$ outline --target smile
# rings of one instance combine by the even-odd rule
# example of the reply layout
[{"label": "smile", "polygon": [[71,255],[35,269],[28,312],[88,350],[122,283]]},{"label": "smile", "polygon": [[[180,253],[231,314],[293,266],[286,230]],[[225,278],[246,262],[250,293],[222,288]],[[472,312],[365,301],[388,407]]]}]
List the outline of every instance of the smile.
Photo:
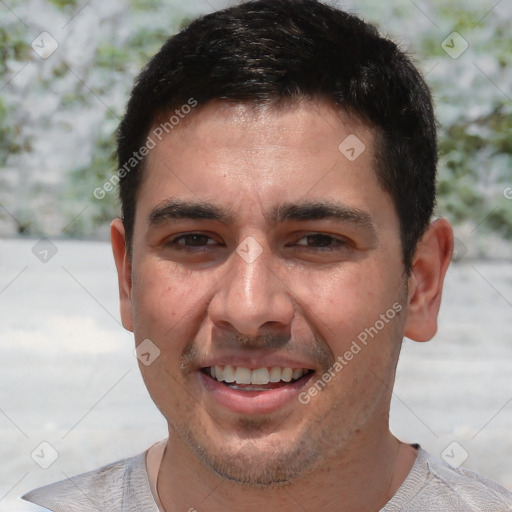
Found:
[{"label": "smile", "polygon": [[264,368],[251,369],[247,367],[226,365],[224,366],[217,365],[212,367],[207,367],[202,369],[203,373],[233,389],[245,391],[265,391],[273,389],[287,383],[294,382],[309,374],[312,370],[300,368],[280,367],[276,366],[268,368]]},{"label": "smile", "polygon": [[292,404],[298,404],[297,397],[309,380],[315,374],[314,370],[303,368],[283,367],[277,366],[253,368],[230,365],[215,365],[201,368],[197,373],[202,386],[214,403],[237,414],[250,415],[269,414]]}]

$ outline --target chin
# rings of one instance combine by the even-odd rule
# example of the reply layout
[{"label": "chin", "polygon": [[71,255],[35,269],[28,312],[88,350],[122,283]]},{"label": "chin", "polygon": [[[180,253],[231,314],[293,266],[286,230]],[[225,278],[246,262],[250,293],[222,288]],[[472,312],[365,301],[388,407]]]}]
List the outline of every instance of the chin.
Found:
[{"label": "chin", "polygon": [[198,454],[203,464],[222,478],[242,485],[266,487],[287,485],[304,474],[310,467],[303,466],[304,460],[299,461],[296,456],[289,456],[281,453],[278,460],[275,453],[254,452],[251,449],[251,453],[239,453],[229,457],[219,454],[215,456],[205,453]]},{"label": "chin", "polygon": [[186,443],[203,465],[222,478],[242,485],[267,487],[274,486],[284,486],[303,476],[321,464],[328,453],[317,436],[305,432],[299,437],[291,435],[286,435],[286,442],[282,440],[282,436],[271,434],[250,439],[237,437],[231,443],[225,439],[213,446],[211,437],[204,439],[199,439],[189,431],[185,435]]}]

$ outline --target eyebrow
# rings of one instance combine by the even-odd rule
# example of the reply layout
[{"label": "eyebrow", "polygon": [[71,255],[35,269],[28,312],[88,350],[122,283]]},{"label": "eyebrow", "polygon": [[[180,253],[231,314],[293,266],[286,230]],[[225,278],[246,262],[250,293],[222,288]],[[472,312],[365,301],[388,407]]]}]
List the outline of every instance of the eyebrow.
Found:
[{"label": "eyebrow", "polygon": [[320,202],[309,202],[297,204],[295,203],[282,203],[273,210],[271,217],[272,220],[277,223],[288,221],[305,221],[329,219],[356,224],[375,230],[372,218],[367,212],[356,208],[349,207],[343,204],[326,201]]},{"label": "eyebrow", "polygon": [[232,222],[235,217],[233,213],[225,208],[221,208],[210,203],[199,201],[187,201],[172,199],[174,200],[167,200],[155,207],[148,216],[148,224],[151,226],[156,226],[169,220],[186,219],[203,219],[219,221],[226,224]]},{"label": "eyebrow", "polygon": [[[274,207],[266,219],[275,224],[293,221],[302,222],[320,220],[332,220],[355,225],[368,231],[376,237],[376,229],[370,214],[360,209],[350,207],[344,204],[330,201],[310,201],[301,203],[282,203]],[[148,216],[148,223],[150,227],[159,225],[169,220],[190,219],[199,219],[212,220],[227,224],[233,223],[236,217],[234,210],[224,207],[217,206],[209,202],[171,199],[165,201],[154,208]]]}]

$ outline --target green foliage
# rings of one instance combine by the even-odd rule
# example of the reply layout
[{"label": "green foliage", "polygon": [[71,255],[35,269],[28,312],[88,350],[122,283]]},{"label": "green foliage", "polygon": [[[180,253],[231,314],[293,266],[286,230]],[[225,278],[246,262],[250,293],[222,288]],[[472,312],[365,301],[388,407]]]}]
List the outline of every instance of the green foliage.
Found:
[{"label": "green foliage", "polygon": [[0,74],[3,83],[3,77],[7,76],[8,70],[8,65],[9,61],[23,61],[27,59],[31,50],[26,41],[26,32],[22,24],[12,24],[14,25],[4,26],[0,25]]},{"label": "green foliage", "polygon": [[106,42],[98,46],[95,56],[95,65],[100,68],[105,68],[110,71],[117,71],[121,72],[126,70],[126,65],[130,58],[130,55],[125,48],[121,48],[115,45],[110,42]]},{"label": "green foliage", "polygon": [[54,5],[60,9],[65,9],[74,8],[78,6],[78,0],[48,0],[49,2],[50,3]]},{"label": "green foliage", "polygon": [[130,0],[130,5],[136,10],[141,11],[145,11],[149,9],[153,9],[153,10],[158,8],[162,5],[162,1],[160,0]]},{"label": "green foliage", "polygon": [[168,28],[151,28],[143,27],[133,34],[127,44],[127,51],[131,57],[141,64],[145,64],[148,59],[154,54],[155,54],[169,36],[170,36]]},{"label": "green foliage", "polygon": [[[510,86],[512,79],[512,33],[510,29],[510,17],[500,16],[492,8],[496,1],[455,0],[429,3],[424,9],[435,24],[427,21],[424,14],[415,3],[400,1],[388,3],[371,0],[360,0],[357,9],[368,21],[382,20],[383,28],[402,38],[410,37],[412,54],[425,71],[436,100],[436,111],[440,121],[439,142],[438,212],[456,224],[467,223],[512,239],[512,201],[503,197],[503,189],[512,186],[512,106]],[[93,55],[92,63],[79,72],[83,82],[70,75],[69,63],[58,53],[43,63],[35,58],[29,42],[35,35],[11,14],[0,19],[0,89],[24,66],[41,66],[34,86],[42,98],[58,95],[59,113],[70,112],[79,119],[81,114],[100,101],[105,105],[103,120],[90,129],[94,144],[90,162],[78,168],[64,170],[69,178],[60,189],[53,191],[67,218],[72,219],[85,203],[90,205],[66,230],[67,234],[80,235],[93,233],[119,212],[115,191],[109,192],[100,201],[93,196],[94,189],[101,186],[116,172],[114,131],[118,121],[111,112],[120,113],[127,98],[135,75],[171,34],[185,27],[194,19],[187,4],[160,0],[128,0],[128,6],[119,17],[107,20],[115,30],[104,30],[88,56]],[[0,169],[6,165],[9,155],[32,152],[31,137],[52,127],[47,118],[24,132],[28,114],[22,110],[24,98],[16,98],[16,89],[11,83],[0,95]],[[440,45],[453,30],[468,40],[469,49],[457,59],[451,60]],[[79,10],[83,4],[78,0],[47,0],[46,8],[59,9],[69,15]],[[38,214],[28,204],[17,213],[25,230],[35,229]],[[52,192],[36,183],[28,197],[52,196]],[[15,11],[19,2],[13,1],[11,6]]]},{"label": "green foliage", "polygon": [[117,188],[109,192],[101,199],[95,197],[94,190],[101,187],[117,173],[115,153],[115,131],[109,128],[100,133],[95,140],[93,155],[89,164],[74,170],[71,174],[64,191],[64,198],[71,217],[71,210],[76,209],[76,205],[85,204],[90,205],[66,230],[67,236],[91,235],[97,227],[107,225],[114,217],[119,216],[119,207],[117,197],[118,193]]},{"label": "green foliage", "polygon": [[438,74],[434,71],[428,78],[437,100],[437,114],[441,121],[439,136],[440,159],[438,185],[438,210],[456,224],[469,221],[481,230],[493,231],[503,237],[512,238],[512,201],[503,198],[503,190],[512,183],[512,103],[509,96],[511,91],[505,86],[512,80],[512,60],[510,52],[512,37],[509,20],[501,18],[493,11],[492,6],[482,2],[468,3],[454,0],[437,4],[436,19],[442,20],[443,37],[436,30],[421,36],[420,46],[423,56],[432,64],[441,64],[449,58],[441,48],[440,42],[449,32],[456,31],[468,41],[468,51],[444,68],[442,73]]},{"label": "green foliage", "polygon": [[5,165],[8,155],[11,154],[20,152],[22,148],[18,141],[19,129],[20,128],[10,123],[9,109],[0,96],[0,167]]}]

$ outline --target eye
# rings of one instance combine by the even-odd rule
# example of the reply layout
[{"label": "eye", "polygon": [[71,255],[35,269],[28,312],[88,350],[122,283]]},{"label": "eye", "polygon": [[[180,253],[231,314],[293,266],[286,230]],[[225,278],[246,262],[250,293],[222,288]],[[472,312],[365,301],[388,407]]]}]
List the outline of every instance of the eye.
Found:
[{"label": "eye", "polygon": [[187,250],[195,248],[202,248],[213,245],[218,244],[215,240],[207,235],[202,233],[186,233],[169,240],[165,243],[166,247],[170,247],[179,250]]},{"label": "eye", "polygon": [[333,249],[342,248],[348,245],[348,242],[345,240],[337,238],[324,234],[311,234],[304,236],[297,241],[294,245],[312,248],[329,249]]}]

